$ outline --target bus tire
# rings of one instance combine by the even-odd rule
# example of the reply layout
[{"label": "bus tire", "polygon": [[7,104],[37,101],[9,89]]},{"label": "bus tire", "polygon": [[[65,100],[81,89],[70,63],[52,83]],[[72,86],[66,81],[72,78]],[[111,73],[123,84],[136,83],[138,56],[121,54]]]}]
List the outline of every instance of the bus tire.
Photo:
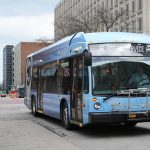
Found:
[{"label": "bus tire", "polygon": [[69,122],[69,118],[68,111],[69,113],[68,108],[65,102],[62,104],[62,109],[61,113],[62,111],[61,115],[62,119],[61,117],[62,121],[62,123],[65,128],[65,129],[70,130],[72,129],[72,126]]},{"label": "bus tire", "polygon": [[136,126],[137,122],[126,122],[123,124],[127,127],[132,128]]},{"label": "bus tire", "polygon": [[36,99],[32,99],[31,106],[31,112],[34,116],[38,116],[37,115],[36,102],[35,100]]}]

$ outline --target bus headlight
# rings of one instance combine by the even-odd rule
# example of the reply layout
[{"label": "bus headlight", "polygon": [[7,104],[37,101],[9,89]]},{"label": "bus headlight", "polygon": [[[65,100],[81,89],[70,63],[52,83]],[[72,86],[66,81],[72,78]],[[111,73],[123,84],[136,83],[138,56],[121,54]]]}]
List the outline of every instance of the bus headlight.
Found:
[{"label": "bus headlight", "polygon": [[96,110],[100,109],[101,106],[99,102],[95,102],[97,103],[94,103],[94,107]]}]

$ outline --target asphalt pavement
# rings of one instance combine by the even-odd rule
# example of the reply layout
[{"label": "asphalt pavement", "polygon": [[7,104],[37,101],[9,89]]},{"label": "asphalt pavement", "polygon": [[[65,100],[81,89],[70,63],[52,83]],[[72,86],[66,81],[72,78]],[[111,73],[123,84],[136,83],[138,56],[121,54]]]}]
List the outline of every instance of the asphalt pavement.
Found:
[{"label": "asphalt pavement", "polygon": [[77,146],[65,140],[53,132],[42,126],[36,122],[36,118],[33,117],[28,109],[24,106],[23,101],[23,99],[19,99],[13,98],[15,99],[5,98],[1,98],[0,101],[0,150],[65,150],[69,149],[74,150],[79,150],[81,149]]},{"label": "asphalt pavement", "polygon": [[150,150],[150,123],[139,123],[136,127],[132,128],[128,128],[123,125],[105,126],[92,126],[81,128],[76,128],[72,131],[68,131],[63,128],[59,120],[42,115],[35,117],[33,116],[23,103],[23,99],[16,99],[2,98],[0,101],[0,150]]}]

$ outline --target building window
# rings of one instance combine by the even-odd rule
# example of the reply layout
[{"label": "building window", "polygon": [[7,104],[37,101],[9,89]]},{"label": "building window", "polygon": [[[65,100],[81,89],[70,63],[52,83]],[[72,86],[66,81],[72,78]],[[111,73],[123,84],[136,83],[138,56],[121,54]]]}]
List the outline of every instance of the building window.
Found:
[{"label": "building window", "polygon": [[111,7],[113,7],[113,0],[111,0]]},{"label": "building window", "polygon": [[115,5],[118,5],[118,0],[115,0]]},{"label": "building window", "polygon": [[132,13],[135,13],[135,1],[132,1]]},{"label": "building window", "polygon": [[136,32],[136,21],[132,21],[132,32]]},{"label": "building window", "polygon": [[143,23],[142,18],[139,18],[139,31],[142,32],[143,28]]},{"label": "building window", "polygon": [[108,0],[106,0],[106,9],[108,9]]},{"label": "building window", "polygon": [[129,5],[127,3],[126,8],[126,14],[129,15]]},{"label": "building window", "polygon": [[102,2],[102,10],[104,10],[104,2]]},{"label": "building window", "polygon": [[139,10],[142,10],[142,0],[139,0],[138,4],[139,2]]},{"label": "building window", "polygon": [[121,14],[123,15],[124,12],[122,6],[121,9]]}]

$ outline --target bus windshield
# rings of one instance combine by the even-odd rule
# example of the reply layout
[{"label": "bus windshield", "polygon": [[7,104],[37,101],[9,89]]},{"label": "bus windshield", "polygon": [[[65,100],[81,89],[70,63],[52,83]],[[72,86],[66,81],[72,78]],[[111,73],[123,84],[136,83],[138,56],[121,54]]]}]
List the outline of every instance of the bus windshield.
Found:
[{"label": "bus windshield", "polygon": [[140,88],[150,88],[150,58],[148,57],[93,57],[92,60],[92,83],[93,95],[97,95],[101,94],[103,95],[112,94],[119,90],[135,89]]}]

